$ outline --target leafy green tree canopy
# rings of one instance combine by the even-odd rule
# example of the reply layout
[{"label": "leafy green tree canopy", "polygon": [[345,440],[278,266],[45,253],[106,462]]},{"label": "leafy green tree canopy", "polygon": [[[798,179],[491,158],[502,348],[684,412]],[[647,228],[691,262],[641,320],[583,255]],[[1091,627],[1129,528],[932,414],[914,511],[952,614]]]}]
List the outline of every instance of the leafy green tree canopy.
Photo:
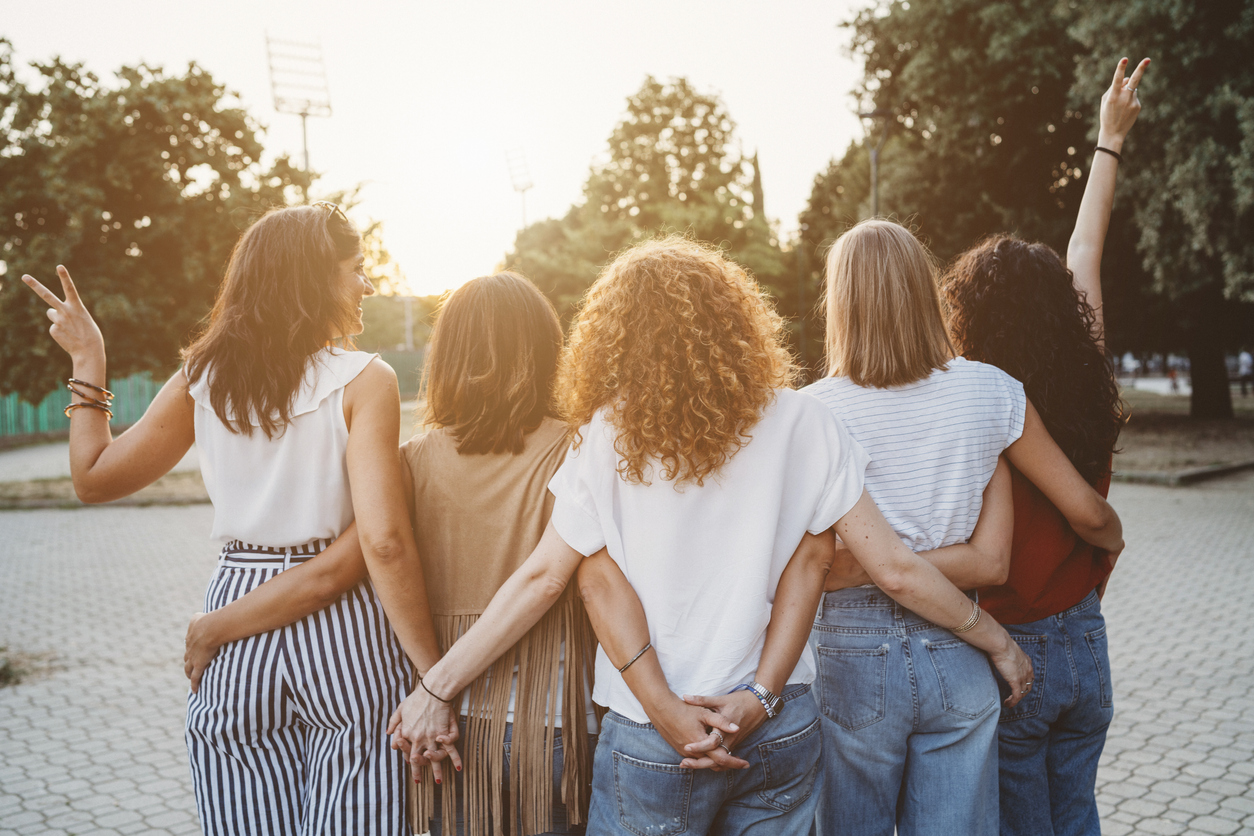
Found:
[{"label": "leafy green tree canopy", "polygon": [[80,66],[55,60],[18,71],[9,41],[0,40],[0,256],[6,268],[0,297],[0,394],[17,392],[33,403],[63,383],[70,371],[69,362],[47,334],[46,306],[16,279],[25,272],[47,281],[59,262],[70,269],[105,336],[113,376],[145,370],[168,372],[176,361],[180,345],[209,309],[230,251],[243,228],[272,205],[280,205],[309,179],[282,157],[271,167],[262,166],[258,128],[222,85],[195,63],[179,76],[143,65],[119,69],[115,81],[105,81]]},{"label": "leafy green tree canopy", "polygon": [[541,221],[520,231],[506,265],[532,278],[548,294],[564,317],[569,317],[586,289],[613,254],[634,242],[658,234],[676,232],[721,246],[770,288],[786,269],[778,244],[762,210],[761,183],[757,167],[740,152],[734,136],[735,125],[717,96],[700,92],[684,77],[663,82],[648,76],[640,90],[628,99],[626,113],[610,135],[608,161],[593,167],[584,189],[584,201],[570,209],[564,218]]}]

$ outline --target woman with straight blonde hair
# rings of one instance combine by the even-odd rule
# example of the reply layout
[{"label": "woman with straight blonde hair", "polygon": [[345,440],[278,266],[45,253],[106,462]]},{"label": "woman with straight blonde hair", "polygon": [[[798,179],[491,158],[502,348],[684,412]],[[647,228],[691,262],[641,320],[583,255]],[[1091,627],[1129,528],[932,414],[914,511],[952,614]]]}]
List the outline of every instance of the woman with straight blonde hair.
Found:
[{"label": "woman with straight blonde hair", "polygon": [[[1086,485],[1045,431],[1019,383],[999,369],[955,356],[943,322],[933,260],[919,240],[899,223],[869,219],[839,237],[827,260],[827,378],[804,389],[827,405],[870,456],[865,485],[901,543],[926,557],[957,587],[968,590],[1003,581],[1008,570],[1013,521],[1008,467],[998,459],[1003,453],[1042,487],[1089,515],[1088,537],[1108,543],[1121,539],[1118,519],[1102,497]],[[910,607],[859,566],[856,552],[840,551],[836,559],[811,637],[818,657],[818,684],[828,788],[817,814],[819,834],[997,833],[998,827],[996,739],[999,689],[985,654],[956,636],[971,625],[993,620],[972,602],[969,621],[949,630]],[[1005,695],[1005,704],[1014,705],[1033,687],[1030,680]]]},{"label": "woman with straight blonde hair", "polygon": [[[577,434],[566,460],[548,485],[556,498],[551,521],[534,553],[500,589],[482,615],[429,672],[395,717],[399,739],[412,755],[436,759],[458,732],[448,728],[446,705],[554,604],[585,557],[606,552],[642,605],[633,620],[589,613],[602,628],[594,700],[609,707],[595,753],[588,833],[809,833],[817,800],[821,742],[816,705],[809,695],[815,667],[806,642],[831,550],[799,548],[805,534],[825,534],[833,525],[897,597],[943,624],[958,626],[971,619],[971,603],[934,568],[900,544],[862,487],[866,456],[820,402],[787,387],[796,371],[782,341],[783,323],[745,271],[715,250],[681,238],[639,244],[618,257],[590,289],[561,363],[558,400]],[[1029,669],[1026,658],[995,621],[986,618],[963,636],[995,654],[1009,679],[1022,684]],[[685,769],[679,762],[696,742],[711,755],[703,764],[736,767],[729,774]],[[675,694],[707,694],[719,713],[686,704]],[[641,671],[670,687],[638,693]],[[686,709],[689,723],[667,724],[666,717]]]}]

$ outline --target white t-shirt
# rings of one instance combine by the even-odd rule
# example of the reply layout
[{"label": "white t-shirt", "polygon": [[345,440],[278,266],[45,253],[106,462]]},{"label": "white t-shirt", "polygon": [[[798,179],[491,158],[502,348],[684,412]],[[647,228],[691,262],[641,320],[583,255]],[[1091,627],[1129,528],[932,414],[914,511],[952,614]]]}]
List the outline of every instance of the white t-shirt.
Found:
[{"label": "white t-shirt", "polygon": [[[619,476],[614,430],[602,410],[581,430],[582,444],[571,452],[548,486],[557,498],[551,521],[565,542],[586,556],[606,547],[635,590],[646,612],[651,640],[671,689],[678,694],[719,695],[755,678],[779,578],[805,532],[819,533],[837,522],[861,497],[867,455],[819,401],[793,390],[780,390],[751,431],[749,442],[700,487],[691,482],[679,487],[646,470],[647,484],[633,484]],[[648,723],[648,717],[602,649],[598,649],[594,700],[637,722]],[[809,683],[814,679],[814,660],[808,646],[788,682]]]},{"label": "white t-shirt", "polygon": [[803,389],[823,402],[844,423],[851,436],[869,453],[872,461],[866,471],[866,488],[891,526],[907,546],[917,553],[967,541],[974,529],[982,506],[982,494],[991,478],[999,455],[1023,434],[1026,400],[1022,384],[997,367],[959,358],[924,379],[908,385],[884,389],[858,386],[845,377],[826,378]]},{"label": "white t-shirt", "polygon": [[343,390],[377,355],[328,347],[310,356],[301,387],[294,398],[290,422],[274,439],[268,439],[255,419],[251,436],[232,432],[219,419],[210,402],[211,368],[188,388],[195,402],[194,427],[202,474],[215,513],[211,537],[220,541],[239,540],[249,544],[276,547],[301,545],[316,539],[335,539],[354,519],[345,454],[349,434],[343,412]]}]

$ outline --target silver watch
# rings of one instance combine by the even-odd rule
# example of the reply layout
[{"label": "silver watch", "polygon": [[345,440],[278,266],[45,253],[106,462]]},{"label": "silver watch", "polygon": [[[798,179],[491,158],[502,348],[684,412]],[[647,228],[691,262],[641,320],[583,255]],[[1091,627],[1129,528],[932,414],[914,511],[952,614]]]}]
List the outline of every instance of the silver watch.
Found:
[{"label": "silver watch", "polygon": [[768,719],[772,719],[779,715],[782,705],[782,698],[772,692],[764,686],[755,681],[749,688],[761,702],[766,712]]}]

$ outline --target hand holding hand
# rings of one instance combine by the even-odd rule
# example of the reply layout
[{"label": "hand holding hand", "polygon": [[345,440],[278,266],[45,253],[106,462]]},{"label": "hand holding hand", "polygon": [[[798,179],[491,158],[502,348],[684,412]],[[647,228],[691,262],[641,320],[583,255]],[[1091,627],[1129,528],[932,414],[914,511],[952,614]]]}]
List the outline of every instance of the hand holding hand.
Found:
[{"label": "hand holding hand", "polygon": [[[740,727],[726,717],[711,709],[675,697],[663,708],[652,713],[649,717],[655,728],[683,760],[680,765],[692,768],[712,768],[716,770],[748,768],[748,762],[733,756],[728,749],[721,748],[722,741],[734,739]],[[698,762],[690,757],[693,753],[708,754]]]},{"label": "hand holding hand", "polygon": [[704,708],[729,721],[732,727],[739,730],[720,739],[697,741],[684,746],[687,756],[681,765],[691,769],[714,768],[717,772],[722,760],[730,756],[747,766],[747,762],[730,755],[735,746],[746,739],[768,718],[761,702],[752,692],[742,690],[721,696],[704,696],[684,695],[684,702]]},{"label": "hand holding hand", "polygon": [[[31,275],[23,275],[22,280],[44,301],[51,306],[46,314],[53,323],[49,330],[52,337],[75,361],[97,356],[104,358],[104,344],[101,332],[80,298],[68,271],[64,266],[58,265],[57,270],[65,296],[64,302]],[[98,385],[107,385],[101,380]]]},{"label": "hand holding hand", "polygon": [[185,654],[184,658],[185,672],[189,679],[192,692],[197,693],[205,669],[215,657],[221,646],[210,634],[209,624],[206,620],[207,614],[202,612],[192,615],[185,638]]},{"label": "hand holding hand", "polygon": [[[1125,79],[1124,74],[1129,59],[1123,58],[1118,64],[1111,85],[1102,97],[1100,112],[1099,145],[1106,147],[1113,145],[1121,146],[1124,138],[1135,122],[1141,109],[1141,104],[1136,92],[1145,71],[1151,62],[1149,58],[1143,59],[1133,72],[1131,76]],[[1111,149],[1117,151],[1119,147]]]},{"label": "hand holding hand", "polygon": [[455,744],[459,737],[456,712],[451,704],[435,699],[420,684],[402,703],[391,716],[386,732],[393,735],[392,748],[404,752],[410,762],[416,782],[421,780],[422,767],[430,764],[436,784],[442,783],[443,778],[442,760],[449,758],[456,770],[461,771],[462,762]]}]

